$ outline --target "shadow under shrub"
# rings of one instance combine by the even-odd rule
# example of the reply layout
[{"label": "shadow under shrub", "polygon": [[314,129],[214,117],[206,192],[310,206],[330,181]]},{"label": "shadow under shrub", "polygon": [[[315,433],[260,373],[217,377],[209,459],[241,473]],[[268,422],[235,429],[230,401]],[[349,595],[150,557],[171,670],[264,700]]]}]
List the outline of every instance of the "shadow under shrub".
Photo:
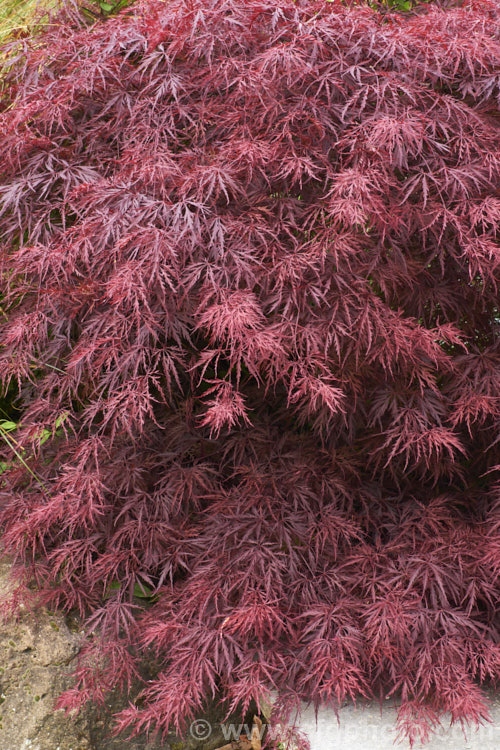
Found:
[{"label": "shadow under shrub", "polygon": [[499,252],[498,1],[475,2],[407,18],[303,0],[178,0],[138,4],[103,24],[86,27],[68,10],[10,68],[2,97],[0,164],[2,305],[0,371],[5,389],[19,383],[20,421],[0,489],[0,517],[4,545],[48,605],[77,610],[88,617],[89,637],[77,674],[79,684],[59,702],[69,709],[131,683],[143,654],[154,648],[165,669],[145,690],[142,701],[117,717],[121,729],[181,728],[210,694],[219,696],[230,710],[277,691],[285,705],[298,698],[320,704],[397,693],[400,697],[399,727],[413,739],[426,736],[444,711],[455,721],[479,721],[488,714],[479,684],[497,682],[500,662],[498,610],[499,532]]}]

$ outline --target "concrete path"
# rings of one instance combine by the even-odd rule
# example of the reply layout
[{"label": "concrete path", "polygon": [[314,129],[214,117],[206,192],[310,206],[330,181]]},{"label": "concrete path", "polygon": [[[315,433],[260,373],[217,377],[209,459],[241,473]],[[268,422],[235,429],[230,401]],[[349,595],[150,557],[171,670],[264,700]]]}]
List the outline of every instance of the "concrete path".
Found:
[{"label": "concrete path", "polygon": [[[410,746],[408,741],[397,743],[395,726],[396,708],[388,703],[381,712],[378,705],[355,709],[354,706],[348,706],[339,711],[340,727],[333,711],[325,709],[319,711],[317,724],[313,708],[303,710],[299,726],[308,735],[311,745],[311,750],[398,750],[408,750]],[[423,748],[427,750],[500,750],[500,695],[490,695],[490,711],[494,723],[481,726],[477,731],[468,730],[466,739],[459,725],[451,727],[444,722],[442,727]],[[423,746],[418,742],[414,746],[414,750]]]}]

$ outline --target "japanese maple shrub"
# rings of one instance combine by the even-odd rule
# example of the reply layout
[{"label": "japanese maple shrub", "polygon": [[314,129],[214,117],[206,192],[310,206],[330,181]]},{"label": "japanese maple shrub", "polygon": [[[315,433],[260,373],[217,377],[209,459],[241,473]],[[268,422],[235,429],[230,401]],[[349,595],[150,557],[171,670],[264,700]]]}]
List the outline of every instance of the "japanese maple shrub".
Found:
[{"label": "japanese maple shrub", "polygon": [[111,686],[127,687],[145,653],[154,648],[164,670],[145,689],[142,703],[120,713],[117,726],[138,729],[183,727],[209,694],[243,709],[273,689],[285,703],[298,698],[320,705],[363,696],[399,695],[401,730],[424,737],[445,711],[455,720],[476,721],[488,716],[481,688],[499,677],[499,421],[500,409],[499,280],[499,2],[487,0],[404,18],[340,4],[299,0],[175,0],[143,3],[104,23],[86,27],[69,9],[35,43],[26,42],[8,71],[1,102],[1,375],[5,389],[18,382],[20,426],[6,435],[10,467],[2,474],[0,514],[4,547],[51,607],[78,608],[93,631],[77,672],[77,686],[60,700],[67,707],[102,698]]}]

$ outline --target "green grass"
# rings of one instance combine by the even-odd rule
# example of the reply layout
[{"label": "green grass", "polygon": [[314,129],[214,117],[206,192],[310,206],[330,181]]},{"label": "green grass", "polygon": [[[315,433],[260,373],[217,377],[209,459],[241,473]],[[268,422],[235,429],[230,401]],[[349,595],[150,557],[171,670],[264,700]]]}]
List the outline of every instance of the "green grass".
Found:
[{"label": "green grass", "polygon": [[[41,28],[48,18],[47,12],[55,9],[61,4],[62,0],[0,0],[0,60],[2,56],[1,46],[11,40],[28,35],[37,28]],[[103,19],[130,5],[135,0],[89,0],[81,5],[82,14],[92,21]],[[91,9],[95,5],[95,12]]]},{"label": "green grass", "polygon": [[52,9],[57,7],[59,0],[0,0],[0,46],[12,39],[18,38],[30,33],[38,21],[42,20],[43,16],[43,11]]}]

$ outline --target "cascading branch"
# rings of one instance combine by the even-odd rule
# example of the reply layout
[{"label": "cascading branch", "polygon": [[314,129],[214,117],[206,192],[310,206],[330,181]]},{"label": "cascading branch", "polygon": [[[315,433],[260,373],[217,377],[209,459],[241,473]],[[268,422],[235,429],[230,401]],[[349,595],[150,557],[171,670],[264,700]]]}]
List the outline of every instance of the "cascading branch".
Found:
[{"label": "cascading branch", "polygon": [[211,693],[235,708],[276,690],[285,704],[296,698],[335,705],[355,696],[400,695],[400,731],[425,738],[445,711],[456,721],[480,721],[488,712],[480,688],[499,678],[500,462],[499,223],[499,2],[483,0],[403,18],[333,3],[285,0],[150,0],[96,26],[86,27],[68,10],[11,65],[2,95],[0,162],[2,304],[0,370],[5,389],[18,381],[21,422],[0,490],[0,516],[4,546],[39,588],[44,603],[85,613],[94,629],[77,671],[77,686],[59,701],[69,709],[131,682],[143,655],[154,648],[164,669],[145,689],[143,701],[118,715],[119,728],[182,727]]}]

